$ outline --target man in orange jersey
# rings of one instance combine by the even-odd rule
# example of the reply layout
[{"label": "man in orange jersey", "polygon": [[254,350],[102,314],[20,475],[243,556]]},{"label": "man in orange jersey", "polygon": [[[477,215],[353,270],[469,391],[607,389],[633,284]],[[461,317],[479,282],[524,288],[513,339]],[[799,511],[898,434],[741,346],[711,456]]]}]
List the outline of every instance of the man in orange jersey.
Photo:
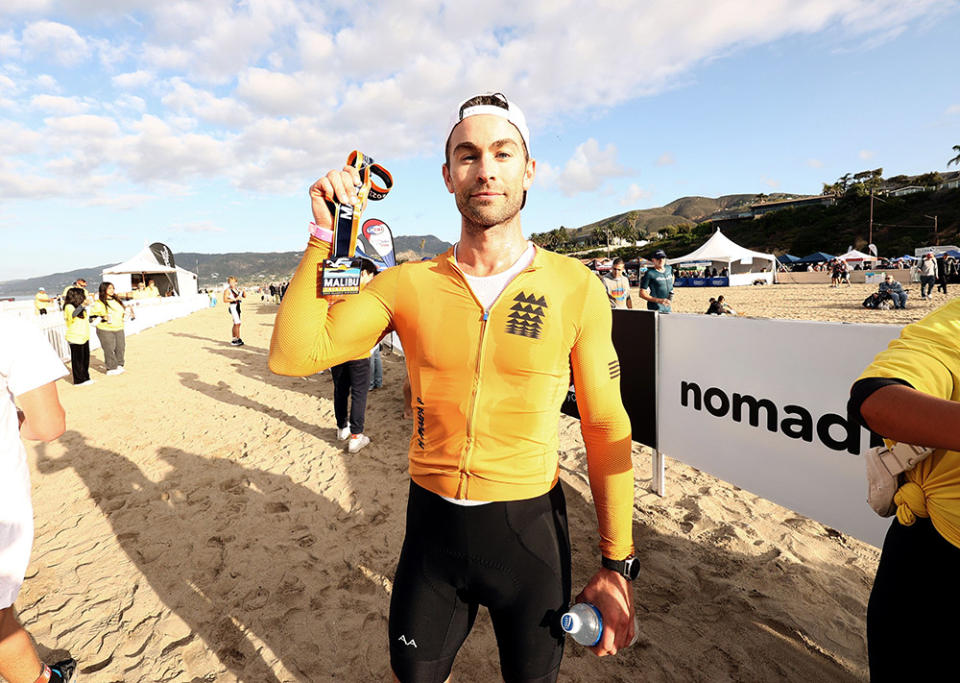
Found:
[{"label": "man in orange jersey", "polygon": [[632,593],[629,582],[639,570],[632,543],[633,484],[630,425],[620,400],[618,362],[611,340],[611,311],[603,284],[579,262],[538,248],[523,237],[519,213],[535,175],[536,163],[529,155],[529,132],[522,112],[501,94],[478,96],[463,102],[451,123],[442,175],[461,215],[461,238],[453,248],[429,261],[405,264],[382,272],[364,291],[333,307],[317,293],[318,267],[330,253],[331,219],[326,200],[356,205],[360,175],[351,167],[329,172],[310,188],[314,218],[309,244],[278,313],[270,349],[270,369],[282,375],[304,375],[343,361],[369,348],[389,331],[397,331],[406,356],[414,421],[408,456],[411,479],[405,539],[394,582],[389,627],[391,666],[400,681],[441,681],[449,676],[455,656],[470,631],[480,605],[488,608],[497,638],[502,675],[506,681],[555,681],[565,645],[558,619],[569,606],[571,563],[564,498],[559,480],[557,423],[572,367],[600,536],[600,566],[578,597],[601,610],[605,629],[593,652],[612,655],[630,643],[634,633]]}]

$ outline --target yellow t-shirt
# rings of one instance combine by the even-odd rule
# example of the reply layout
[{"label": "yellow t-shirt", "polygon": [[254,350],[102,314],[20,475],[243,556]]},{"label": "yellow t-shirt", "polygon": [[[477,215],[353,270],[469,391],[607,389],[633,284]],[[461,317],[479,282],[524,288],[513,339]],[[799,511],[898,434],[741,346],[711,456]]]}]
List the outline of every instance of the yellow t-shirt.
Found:
[{"label": "yellow t-shirt", "polygon": [[101,316],[100,322],[97,323],[97,328],[103,330],[115,331],[124,329],[124,325],[125,307],[119,302],[112,299],[108,301],[108,305],[106,308],[100,299],[96,299],[92,307],[87,314],[91,316]]},{"label": "yellow t-shirt", "polygon": [[82,344],[89,341],[90,333],[89,319],[87,313],[82,317],[75,317],[73,314],[76,309],[73,305],[67,304],[63,311],[66,324],[66,332],[65,337],[68,342],[74,344]]},{"label": "yellow t-shirt", "polygon": [[46,293],[42,292],[38,292],[35,296],[35,311],[40,312],[38,311],[45,310],[51,305],[52,301]]},{"label": "yellow t-shirt", "polygon": [[612,559],[622,559],[632,553],[633,481],[630,422],[620,400],[619,363],[611,339],[612,314],[603,285],[589,270],[573,259],[538,249],[532,263],[511,281],[490,308],[484,312],[455,261],[452,249],[428,262],[409,263],[383,271],[361,292],[334,306],[316,295],[317,266],[329,255],[329,245],[312,239],[276,317],[268,365],[277,374],[304,376],[366,353],[389,331],[396,330],[404,347],[416,415],[408,452],[410,477],[419,485],[442,496],[482,501],[523,500],[547,493],[558,481],[558,422],[572,367],[603,554]]},{"label": "yellow t-shirt", "polygon": [[160,297],[159,289],[155,286],[147,286],[144,291],[146,293],[145,297],[147,298]]},{"label": "yellow t-shirt", "polygon": [[[917,390],[935,397],[960,402],[960,299],[955,299],[917,322],[906,326],[899,337],[891,342],[886,350],[877,355],[859,378],[891,378],[904,380]],[[960,547],[960,452],[940,449],[906,473],[907,483],[900,487],[895,498],[898,520],[907,525],[912,524],[914,516],[929,517],[937,531],[953,545]]]}]

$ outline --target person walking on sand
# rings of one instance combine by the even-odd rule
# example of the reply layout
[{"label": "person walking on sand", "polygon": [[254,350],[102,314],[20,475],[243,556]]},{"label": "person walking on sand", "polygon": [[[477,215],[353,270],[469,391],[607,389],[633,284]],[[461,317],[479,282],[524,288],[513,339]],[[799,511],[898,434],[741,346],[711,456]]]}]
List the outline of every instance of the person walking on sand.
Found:
[{"label": "person walking on sand", "polygon": [[270,347],[269,366],[278,375],[303,376],[358,355],[394,329],[405,349],[415,418],[408,452],[410,477],[406,532],[393,584],[388,630],[392,671],[401,682],[447,680],[458,651],[470,631],[481,604],[488,607],[497,639],[502,676],[509,681],[556,681],[565,641],[559,622],[570,603],[571,559],[563,490],[559,484],[558,421],[572,368],[600,534],[598,569],[576,599],[594,604],[603,615],[603,636],[592,652],[610,656],[630,643],[635,628],[631,581],[640,569],[632,544],[633,483],[630,422],[620,400],[618,360],[611,340],[612,314],[602,282],[577,260],[537,248],[522,235],[520,212],[535,176],[536,162],[530,156],[530,134],[521,111],[501,93],[473,96],[453,112],[441,172],[460,213],[460,239],[454,247],[429,261],[410,262],[385,270],[362,292],[333,307],[316,295],[318,268],[330,254],[331,219],[326,200],[356,205],[360,174],[352,167],[331,171],[310,186],[313,217],[309,243],[278,312]]},{"label": "person walking on sand", "polygon": [[135,317],[132,307],[126,304],[116,295],[114,285],[109,282],[102,282],[98,289],[98,297],[89,312],[91,318],[99,318],[96,328],[103,352],[107,375],[115,375],[122,374],[125,370],[125,342],[124,321],[128,311],[132,321]]},{"label": "person walking on sand", "polygon": [[29,560],[33,538],[33,519],[30,478],[26,452],[20,438],[49,442],[58,438],[65,430],[64,411],[59,401],[55,381],[67,374],[66,369],[42,333],[31,325],[16,319],[5,321],[0,336],[0,676],[9,683],[70,682],[75,680],[77,662],[71,658],[49,666],[41,662],[30,636],[20,623],[13,607],[23,582]]},{"label": "person walking on sand", "polygon": [[246,298],[246,293],[244,289],[238,287],[236,277],[229,277],[227,286],[223,292],[223,300],[228,306],[228,311],[231,316],[233,324],[231,345],[236,346],[243,346],[244,343],[240,337],[241,315],[241,299]]}]

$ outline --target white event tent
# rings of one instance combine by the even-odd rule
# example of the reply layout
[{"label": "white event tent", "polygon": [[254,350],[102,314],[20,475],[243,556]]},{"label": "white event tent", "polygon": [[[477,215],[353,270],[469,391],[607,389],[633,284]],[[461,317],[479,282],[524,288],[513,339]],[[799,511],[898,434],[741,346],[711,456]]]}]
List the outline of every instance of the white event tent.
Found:
[{"label": "white event tent", "polygon": [[686,255],[678,258],[668,259],[667,263],[671,265],[693,262],[710,262],[719,270],[723,267],[727,267],[729,275],[728,284],[732,286],[753,284],[758,281],[773,284],[777,261],[773,254],[754,251],[738,245],[724,235],[717,229],[714,233],[701,247]]},{"label": "white event tent", "polygon": [[165,296],[167,290],[172,288],[175,294],[182,295],[192,295],[198,293],[197,278],[196,274],[176,266],[169,266],[159,262],[148,245],[131,258],[124,262],[107,268],[102,271],[103,280],[113,283],[116,291],[122,293],[131,291],[133,287],[133,280],[132,276],[136,275],[145,282],[153,278],[161,294]]},{"label": "white event tent", "polygon": [[837,256],[836,258],[843,261],[861,262],[872,262],[879,259],[875,256],[861,252],[855,249],[852,249],[844,254]]}]

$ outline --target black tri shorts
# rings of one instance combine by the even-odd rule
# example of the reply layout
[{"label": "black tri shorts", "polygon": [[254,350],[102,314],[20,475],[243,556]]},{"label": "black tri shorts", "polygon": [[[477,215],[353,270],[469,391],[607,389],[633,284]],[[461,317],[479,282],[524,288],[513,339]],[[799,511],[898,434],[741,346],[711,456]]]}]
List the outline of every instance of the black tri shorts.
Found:
[{"label": "black tri shorts", "polygon": [[479,506],[458,506],[411,482],[407,513],[406,534],[394,581],[389,620],[390,657],[394,674],[403,683],[442,683],[449,676],[455,656],[472,627],[480,604],[488,608],[495,631],[504,681],[510,682],[555,682],[563,654],[564,636],[558,622],[569,605],[571,582],[569,538],[564,497],[559,483],[549,492],[533,499],[490,503]]}]

